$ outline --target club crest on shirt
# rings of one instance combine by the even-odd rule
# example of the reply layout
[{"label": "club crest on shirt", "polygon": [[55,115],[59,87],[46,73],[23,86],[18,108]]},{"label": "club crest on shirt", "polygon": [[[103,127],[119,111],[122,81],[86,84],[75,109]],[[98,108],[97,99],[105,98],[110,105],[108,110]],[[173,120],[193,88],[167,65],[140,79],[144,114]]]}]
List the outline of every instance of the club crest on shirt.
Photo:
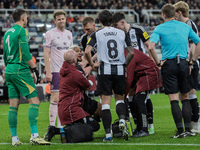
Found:
[{"label": "club crest on shirt", "polygon": [[137,37],[133,34],[131,34],[131,39],[135,39]]}]

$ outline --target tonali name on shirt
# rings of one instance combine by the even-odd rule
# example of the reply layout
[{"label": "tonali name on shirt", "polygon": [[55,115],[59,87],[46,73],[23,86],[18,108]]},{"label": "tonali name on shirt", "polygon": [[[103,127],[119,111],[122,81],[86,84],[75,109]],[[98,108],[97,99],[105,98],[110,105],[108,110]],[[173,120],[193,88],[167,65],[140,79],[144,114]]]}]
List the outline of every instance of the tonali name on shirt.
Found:
[{"label": "tonali name on shirt", "polygon": [[117,32],[107,32],[103,34],[106,36],[116,36],[117,34]]},{"label": "tonali name on shirt", "polygon": [[115,59],[113,60],[109,60],[109,62],[115,62],[119,61],[119,59]]}]

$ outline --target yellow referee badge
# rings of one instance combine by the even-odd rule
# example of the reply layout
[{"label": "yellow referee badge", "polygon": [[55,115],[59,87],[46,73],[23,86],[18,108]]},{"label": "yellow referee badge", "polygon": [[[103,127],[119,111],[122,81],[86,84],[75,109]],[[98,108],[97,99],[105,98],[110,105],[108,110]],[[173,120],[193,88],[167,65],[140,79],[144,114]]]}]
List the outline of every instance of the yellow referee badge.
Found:
[{"label": "yellow referee badge", "polygon": [[149,37],[148,33],[146,31],[142,33],[144,34],[143,35],[145,39],[148,39]]},{"label": "yellow referee badge", "polygon": [[87,44],[90,42],[91,38],[92,37],[90,37],[87,42]]}]

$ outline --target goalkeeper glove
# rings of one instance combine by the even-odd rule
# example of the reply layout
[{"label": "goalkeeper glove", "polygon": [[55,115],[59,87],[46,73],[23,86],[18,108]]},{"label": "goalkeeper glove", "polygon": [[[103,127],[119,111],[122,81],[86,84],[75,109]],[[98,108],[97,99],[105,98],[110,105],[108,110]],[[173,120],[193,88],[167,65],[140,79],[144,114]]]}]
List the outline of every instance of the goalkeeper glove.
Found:
[{"label": "goalkeeper glove", "polygon": [[31,68],[33,74],[35,79],[36,84],[40,83],[41,79],[41,76],[40,78],[39,73],[37,69],[35,68]]}]

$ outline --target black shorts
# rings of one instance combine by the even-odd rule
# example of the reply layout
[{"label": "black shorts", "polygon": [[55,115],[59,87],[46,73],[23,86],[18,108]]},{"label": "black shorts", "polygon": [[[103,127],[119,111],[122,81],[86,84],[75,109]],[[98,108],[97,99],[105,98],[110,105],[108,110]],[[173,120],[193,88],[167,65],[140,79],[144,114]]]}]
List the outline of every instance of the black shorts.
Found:
[{"label": "black shorts", "polygon": [[197,88],[198,80],[199,67],[197,62],[195,62],[193,66],[193,68],[191,72],[190,79],[190,83],[191,89],[196,89]]},{"label": "black shorts", "polygon": [[112,90],[113,90],[115,94],[121,95],[125,94],[126,82],[125,76],[123,75],[97,75],[99,76],[98,79],[99,79],[98,84],[99,88],[98,86],[101,95],[112,95]]},{"label": "black shorts", "polygon": [[176,59],[168,59],[164,64],[162,67],[161,72],[163,79],[163,85],[165,90],[165,94],[174,94],[179,92],[184,93],[186,93],[190,91],[190,84],[189,67],[189,62],[184,59],[180,59],[180,64],[177,64],[177,63]]},{"label": "black shorts", "polygon": [[97,101],[92,99],[84,93],[84,104],[83,109],[88,113],[91,115],[93,115],[95,112],[98,106],[98,102]]},{"label": "black shorts", "polygon": [[98,74],[96,78],[97,82],[97,87],[95,92],[95,96],[99,96],[100,94],[99,82],[99,78]]}]

